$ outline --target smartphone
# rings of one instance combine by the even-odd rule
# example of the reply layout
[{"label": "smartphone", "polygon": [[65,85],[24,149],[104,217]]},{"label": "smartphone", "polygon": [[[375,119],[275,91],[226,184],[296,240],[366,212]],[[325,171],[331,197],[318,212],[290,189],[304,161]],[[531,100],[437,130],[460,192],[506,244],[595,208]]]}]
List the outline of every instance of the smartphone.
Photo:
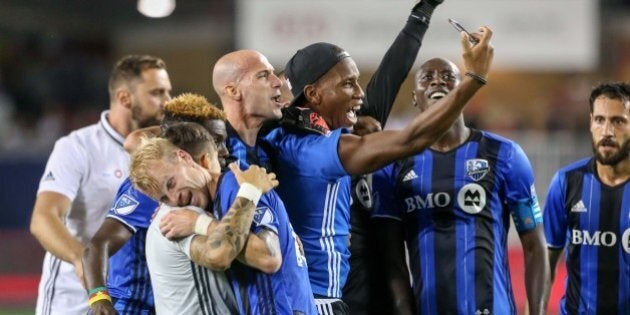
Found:
[{"label": "smartphone", "polygon": [[472,36],[461,24],[454,20],[450,18],[448,20],[451,25],[458,31],[460,32],[464,32],[468,35],[469,39],[469,42],[474,45],[478,44],[479,42],[479,40]]}]

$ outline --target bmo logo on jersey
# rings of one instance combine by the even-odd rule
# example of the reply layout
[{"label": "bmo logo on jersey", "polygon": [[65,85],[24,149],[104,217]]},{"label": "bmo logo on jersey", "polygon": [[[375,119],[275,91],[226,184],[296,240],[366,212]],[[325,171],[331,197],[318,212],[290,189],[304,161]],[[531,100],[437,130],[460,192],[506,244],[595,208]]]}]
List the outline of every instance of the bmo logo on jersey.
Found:
[{"label": "bmo logo on jersey", "polygon": [[407,206],[407,213],[417,210],[422,209],[431,209],[437,207],[445,207],[449,205],[451,201],[451,197],[448,193],[444,192],[439,192],[437,193],[430,193],[424,196],[415,195],[411,197],[405,198],[405,202]]},{"label": "bmo logo on jersey", "polygon": [[[478,184],[474,183],[469,183],[461,188],[457,194],[457,206],[466,213],[472,214],[476,214],[482,211],[486,204],[486,192],[484,188]],[[435,193],[430,193],[424,196],[415,195],[404,199],[407,206],[407,213],[422,209],[432,209],[438,207],[444,208],[450,205],[452,199],[451,195],[445,192],[439,192]]]},{"label": "bmo logo on jersey", "polygon": [[[614,232],[608,231],[594,231],[594,232],[579,230],[571,230],[571,243],[575,245],[585,245],[600,246],[611,247],[616,245],[618,240],[617,236]],[[621,237],[621,245],[625,252],[630,254],[630,228],[625,230]]]}]

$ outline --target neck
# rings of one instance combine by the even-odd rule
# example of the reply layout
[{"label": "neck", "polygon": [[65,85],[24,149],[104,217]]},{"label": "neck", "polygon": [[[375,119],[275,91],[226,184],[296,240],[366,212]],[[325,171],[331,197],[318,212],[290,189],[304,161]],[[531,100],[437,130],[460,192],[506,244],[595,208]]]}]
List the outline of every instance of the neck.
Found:
[{"label": "neck", "polygon": [[627,159],[615,165],[604,165],[597,161],[596,166],[597,175],[603,183],[609,186],[616,186],[625,183],[630,177],[630,159]]},{"label": "neck", "polygon": [[225,106],[225,111],[227,119],[230,124],[234,129],[242,140],[249,146],[255,146],[258,134],[263,124],[264,119],[257,117],[247,115],[243,112],[228,110],[228,106]]},{"label": "neck", "polygon": [[107,116],[107,120],[114,130],[124,137],[125,137],[138,128],[137,124],[133,121],[131,115],[131,111],[126,109],[120,105],[116,104],[110,104],[110,110]]},{"label": "neck", "polygon": [[457,147],[466,142],[469,137],[471,132],[469,128],[465,126],[462,120],[457,120],[445,134],[432,145],[431,144],[431,149],[441,152],[446,152],[451,150]]},{"label": "neck", "polygon": [[[210,193],[210,196],[212,200],[216,200],[217,193],[218,191],[218,185],[219,179],[221,174],[215,174],[211,173],[210,175],[212,179],[208,182],[207,186]],[[211,205],[207,206],[210,207],[210,206]]]}]

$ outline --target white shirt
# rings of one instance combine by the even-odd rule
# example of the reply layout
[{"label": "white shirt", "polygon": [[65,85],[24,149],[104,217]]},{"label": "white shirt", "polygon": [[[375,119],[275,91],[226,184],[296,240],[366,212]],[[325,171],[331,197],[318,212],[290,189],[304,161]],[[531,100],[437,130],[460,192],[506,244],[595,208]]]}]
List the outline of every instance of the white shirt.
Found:
[{"label": "white shirt", "polygon": [[[123,147],[124,137],[115,131],[107,120],[108,110],[101,114],[100,122],[77,130],[57,140],[48,161],[38,189],[38,193],[46,191],[59,193],[71,199],[71,207],[65,219],[65,224],[70,234],[83,244],[87,244],[103,222],[116,194],[118,188],[124,179],[128,176],[130,157]],[[40,282],[36,314],[86,314],[88,310],[88,295],[76,275],[72,264],[64,262],[47,252],[44,259],[42,277]]]},{"label": "white shirt", "polygon": [[[156,309],[156,314],[233,314],[237,312],[234,295],[225,273],[208,269],[191,261],[190,254],[190,248],[192,240],[197,235],[193,235],[174,241],[169,240],[160,233],[159,223],[164,215],[173,209],[166,205],[161,205],[147,232],[146,247],[146,258],[150,273]],[[186,207],[203,214],[203,209],[190,207]]]}]

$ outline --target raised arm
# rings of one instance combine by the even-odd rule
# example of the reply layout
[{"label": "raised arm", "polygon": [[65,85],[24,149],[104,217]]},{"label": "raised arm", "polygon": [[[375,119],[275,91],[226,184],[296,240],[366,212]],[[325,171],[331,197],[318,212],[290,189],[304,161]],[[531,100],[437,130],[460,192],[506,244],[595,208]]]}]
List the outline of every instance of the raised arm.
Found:
[{"label": "raised arm", "polygon": [[405,25],[387,51],[377,69],[371,78],[365,90],[365,97],[366,101],[359,114],[370,116],[378,120],[382,127],[384,126],[390,113],[402,83],[406,78],[415,61],[422,43],[423,38],[428,28],[431,15],[435,7],[440,4],[443,0],[424,0],[418,2],[413,8],[409,17]]},{"label": "raised arm", "polygon": [[[403,130],[378,132],[360,137],[355,135],[345,134],[340,138],[338,149],[339,156],[344,167],[351,175],[368,173],[380,168],[393,161],[421,151],[437,140],[454,122],[461,113],[464,107],[476,92],[483,86],[484,82],[472,76],[466,75],[458,86],[439,101],[439,103],[422,112]],[[466,71],[483,78],[487,76],[493,57],[493,48],[490,42],[492,31],[484,26],[477,35],[481,38],[480,43],[474,46],[470,44],[466,35],[462,34],[461,42],[463,49],[463,57]]]},{"label": "raised arm", "polygon": [[[113,255],[133,236],[132,232],[120,222],[114,219],[106,218],[104,222],[85,249],[82,258],[84,277],[87,291],[100,287],[106,287],[106,277],[108,273],[108,259]],[[91,305],[92,311],[96,314],[116,314],[112,303],[108,300],[100,300]]]}]

